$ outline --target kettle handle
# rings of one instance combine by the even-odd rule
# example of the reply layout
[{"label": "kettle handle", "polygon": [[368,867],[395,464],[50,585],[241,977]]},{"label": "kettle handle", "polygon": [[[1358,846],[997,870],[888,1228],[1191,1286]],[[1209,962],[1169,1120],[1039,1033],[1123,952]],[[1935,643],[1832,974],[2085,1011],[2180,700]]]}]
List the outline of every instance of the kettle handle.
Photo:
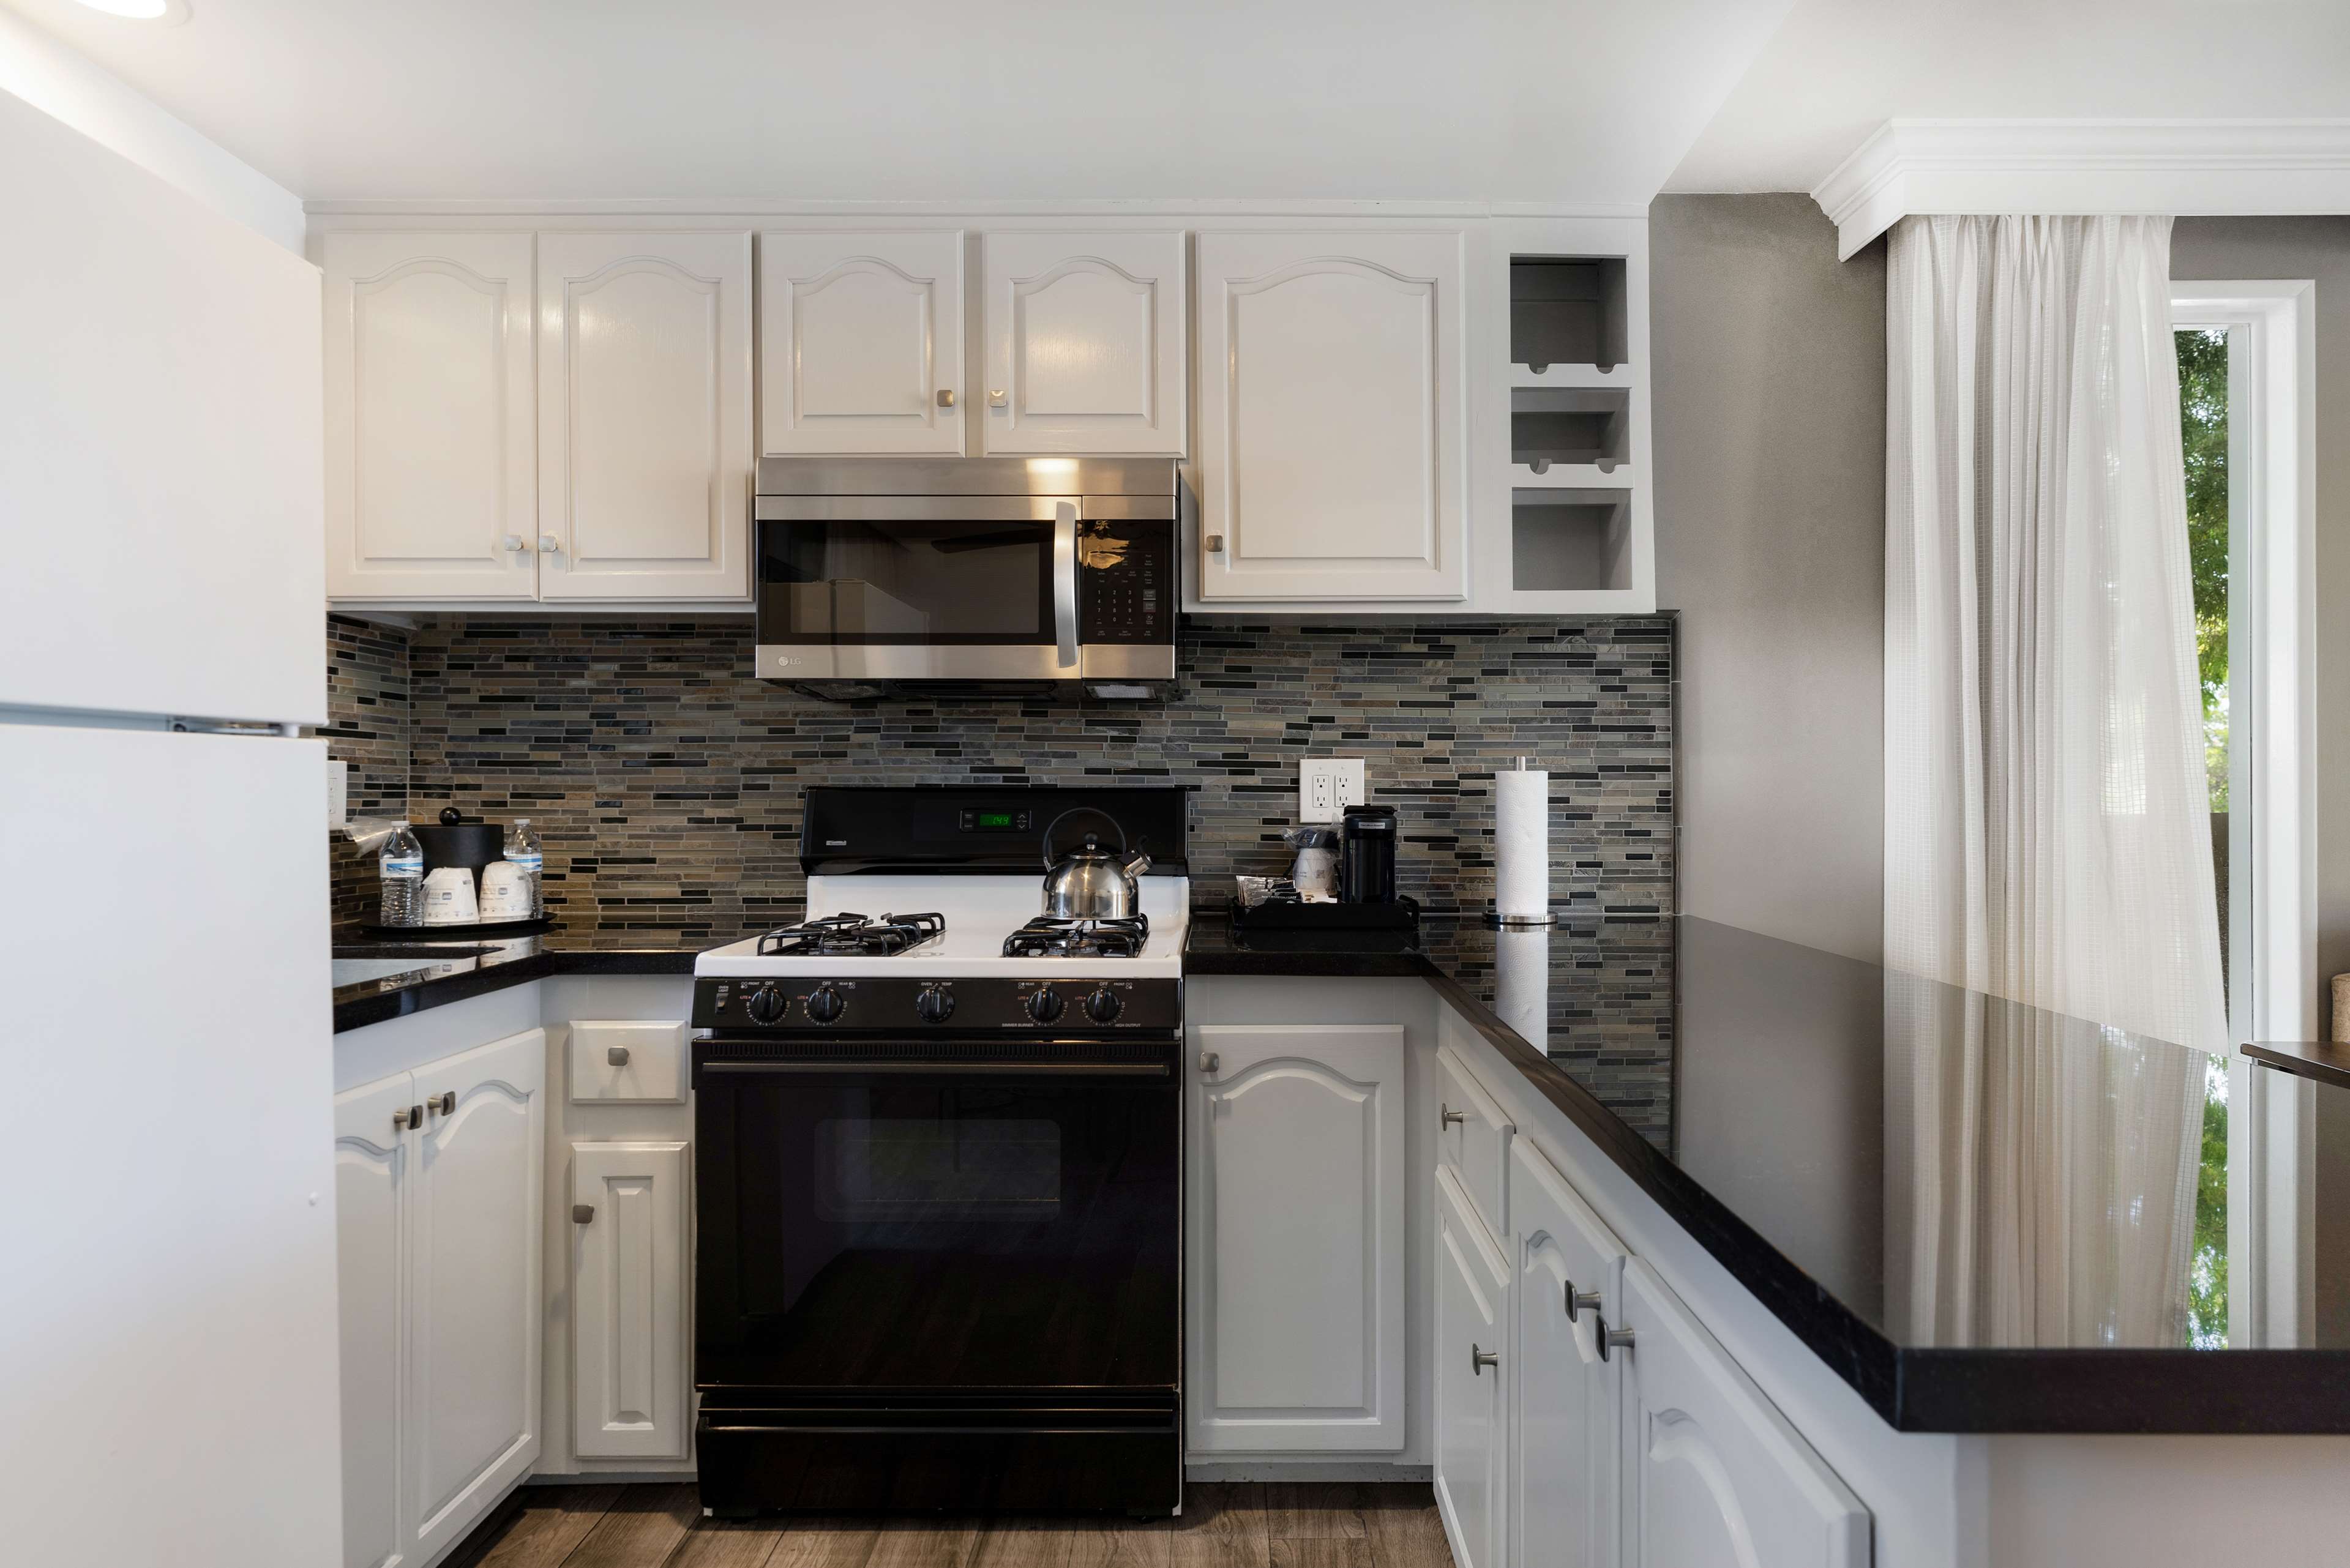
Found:
[{"label": "kettle handle", "polygon": [[1114,816],[1096,807],[1078,805],[1065,810],[1049,824],[1042,837],[1042,856],[1044,867],[1048,871],[1055,869],[1055,862],[1053,853],[1053,836],[1059,826],[1072,815],[1089,815],[1098,816],[1108,823],[1118,834],[1119,855],[1124,856],[1128,849],[1128,840],[1123,826]]}]

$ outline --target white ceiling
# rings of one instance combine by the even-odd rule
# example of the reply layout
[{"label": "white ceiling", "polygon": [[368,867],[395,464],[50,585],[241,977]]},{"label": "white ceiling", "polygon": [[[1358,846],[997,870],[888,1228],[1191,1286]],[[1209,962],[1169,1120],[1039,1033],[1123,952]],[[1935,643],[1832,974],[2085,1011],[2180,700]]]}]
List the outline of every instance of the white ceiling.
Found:
[{"label": "white ceiling", "polygon": [[118,20],[68,0],[3,0],[304,199],[791,198],[815,200],[1440,198],[1568,204],[1646,204],[1790,6],[1792,0],[190,0],[192,19],[176,26]]},{"label": "white ceiling", "polygon": [[2350,115],[2350,0],[1800,0],[1665,185],[1674,192],[1808,191],[1888,118],[2317,118]]}]

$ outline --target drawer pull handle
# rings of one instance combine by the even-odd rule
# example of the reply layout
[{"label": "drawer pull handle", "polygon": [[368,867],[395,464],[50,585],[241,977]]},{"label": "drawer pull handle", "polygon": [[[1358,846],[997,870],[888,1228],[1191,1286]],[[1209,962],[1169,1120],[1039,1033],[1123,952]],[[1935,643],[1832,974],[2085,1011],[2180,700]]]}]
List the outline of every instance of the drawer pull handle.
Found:
[{"label": "drawer pull handle", "polygon": [[1472,1342],[1471,1348],[1472,1376],[1482,1376],[1482,1370],[1488,1367],[1498,1367],[1500,1361],[1499,1354],[1483,1352]]},{"label": "drawer pull handle", "polygon": [[1564,1281],[1565,1311],[1570,1324],[1577,1322],[1580,1310],[1588,1310],[1596,1313],[1601,1305],[1601,1298],[1598,1293],[1582,1293],[1577,1290],[1573,1281]]},{"label": "drawer pull handle", "polygon": [[585,1224],[592,1222],[595,1213],[594,1205],[579,1203],[574,1205],[572,1210],[572,1219],[575,1224]]},{"label": "drawer pull handle", "polygon": [[1604,1362],[1609,1359],[1611,1351],[1619,1349],[1628,1353],[1635,1347],[1636,1333],[1628,1329],[1610,1328],[1604,1317],[1595,1312],[1595,1335],[1599,1357]]},{"label": "drawer pull handle", "polygon": [[614,1066],[626,1066],[630,1059],[629,1047],[616,1045],[608,1048],[607,1058],[608,1064]]},{"label": "drawer pull handle", "polygon": [[1465,1113],[1454,1110],[1446,1106],[1440,1104],[1440,1129],[1457,1124],[1465,1124],[1466,1118]]}]

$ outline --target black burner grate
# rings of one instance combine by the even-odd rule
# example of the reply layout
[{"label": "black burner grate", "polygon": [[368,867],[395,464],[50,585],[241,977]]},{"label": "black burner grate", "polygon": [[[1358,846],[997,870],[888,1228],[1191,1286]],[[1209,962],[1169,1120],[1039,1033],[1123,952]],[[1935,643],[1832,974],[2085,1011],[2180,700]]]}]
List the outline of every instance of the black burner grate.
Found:
[{"label": "black burner grate", "polygon": [[1114,919],[1037,917],[1007,938],[1002,951],[1005,957],[1139,957],[1149,941],[1149,927],[1147,917]]},{"label": "black burner grate", "polygon": [[941,936],[946,928],[942,916],[936,912],[906,915],[886,914],[877,920],[859,913],[844,913],[775,929],[758,939],[757,956],[894,956]]}]

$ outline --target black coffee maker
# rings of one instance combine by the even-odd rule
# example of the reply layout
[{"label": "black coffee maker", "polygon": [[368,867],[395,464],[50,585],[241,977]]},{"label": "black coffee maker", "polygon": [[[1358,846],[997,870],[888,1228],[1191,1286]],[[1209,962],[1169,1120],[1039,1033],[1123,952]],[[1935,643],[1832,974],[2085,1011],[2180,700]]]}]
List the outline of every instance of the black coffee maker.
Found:
[{"label": "black coffee maker", "polygon": [[1356,904],[1391,904],[1397,901],[1396,875],[1398,821],[1394,807],[1378,805],[1350,805],[1345,807],[1340,835],[1339,901]]}]

